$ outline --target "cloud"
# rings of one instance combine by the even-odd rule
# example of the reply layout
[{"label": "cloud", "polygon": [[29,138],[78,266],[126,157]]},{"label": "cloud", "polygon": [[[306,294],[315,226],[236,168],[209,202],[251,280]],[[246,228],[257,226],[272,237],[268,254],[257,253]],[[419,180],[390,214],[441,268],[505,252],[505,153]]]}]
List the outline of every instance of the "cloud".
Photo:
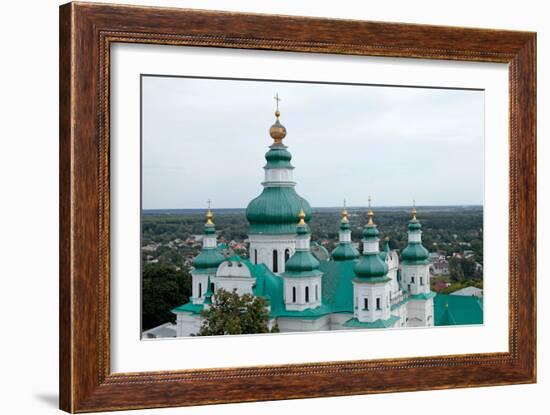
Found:
[{"label": "cloud", "polygon": [[274,95],[278,92],[281,97],[281,121],[289,131],[285,142],[293,156],[298,191],[314,206],[336,206],[345,198],[352,204],[365,204],[369,193],[377,205],[405,205],[414,197],[420,204],[481,204],[483,197],[483,163],[484,103],[482,91],[417,88],[198,79],[162,77],[145,77],[143,81],[143,208],[204,208],[206,198],[211,198],[217,207],[243,207],[260,192],[263,175],[264,155],[271,141],[267,131],[274,120]]}]

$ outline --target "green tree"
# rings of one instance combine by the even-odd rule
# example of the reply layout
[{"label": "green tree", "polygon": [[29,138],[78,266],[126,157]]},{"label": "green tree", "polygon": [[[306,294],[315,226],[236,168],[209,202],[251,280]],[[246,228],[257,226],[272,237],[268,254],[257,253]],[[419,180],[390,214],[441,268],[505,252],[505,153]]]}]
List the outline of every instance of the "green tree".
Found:
[{"label": "green tree", "polygon": [[456,257],[453,257],[448,260],[449,270],[450,276],[453,281],[455,281],[459,282],[464,280],[464,272],[462,268],[460,259]]},{"label": "green tree", "polygon": [[188,301],[191,291],[191,277],[188,269],[177,271],[172,267],[156,264],[148,264],[143,267],[142,282],[142,329],[146,330],[167,322],[174,321],[175,315],[169,310]]},{"label": "green tree", "polygon": [[276,325],[270,330],[268,326],[269,317],[268,304],[264,298],[260,297],[255,297],[249,294],[245,294],[241,296],[234,289],[231,293],[223,289],[218,289],[215,294],[211,306],[207,309],[202,311],[201,315],[203,318],[202,326],[198,334],[200,336],[233,334],[248,334],[278,332],[279,330]]}]

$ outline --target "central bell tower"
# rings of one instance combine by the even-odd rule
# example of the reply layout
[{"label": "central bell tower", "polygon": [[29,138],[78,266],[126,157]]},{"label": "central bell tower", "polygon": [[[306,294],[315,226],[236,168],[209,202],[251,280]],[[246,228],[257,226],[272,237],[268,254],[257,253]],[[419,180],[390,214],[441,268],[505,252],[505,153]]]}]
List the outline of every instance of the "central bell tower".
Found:
[{"label": "central bell tower", "polygon": [[281,114],[278,107],[279,98],[276,94],[277,108],[275,112],[276,122],[269,128],[269,133],[273,141],[265,155],[267,163],[264,167],[265,178],[262,183],[263,189],[262,193],[250,202],[246,210],[246,215],[250,225],[249,239],[250,243],[249,251],[250,261],[254,264],[264,263],[272,272],[279,274],[284,272],[286,263],[294,253],[296,248],[296,223],[300,220],[298,213],[303,209],[305,223],[309,222],[312,215],[311,208],[308,202],[296,193],[293,178],[293,172],[294,168],[291,163],[292,156],[283,141],[287,134],[287,130],[280,122]]}]

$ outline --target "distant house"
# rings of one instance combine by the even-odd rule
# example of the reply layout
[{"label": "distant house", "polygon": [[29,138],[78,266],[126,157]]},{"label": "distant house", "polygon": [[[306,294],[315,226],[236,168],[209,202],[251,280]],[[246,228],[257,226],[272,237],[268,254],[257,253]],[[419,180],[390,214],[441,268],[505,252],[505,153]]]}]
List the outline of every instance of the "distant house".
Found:
[{"label": "distant house", "polygon": [[450,285],[450,283],[443,281],[436,281],[433,288],[434,288],[434,291],[439,292],[449,287]]},{"label": "distant house", "polygon": [[430,269],[434,275],[449,275],[449,268],[448,261],[445,259],[438,259],[433,261],[430,267]]},{"label": "distant house", "polygon": [[456,291],[452,293],[452,295],[461,296],[474,296],[478,298],[482,298],[483,296],[483,290],[479,288],[471,286],[461,289]]}]

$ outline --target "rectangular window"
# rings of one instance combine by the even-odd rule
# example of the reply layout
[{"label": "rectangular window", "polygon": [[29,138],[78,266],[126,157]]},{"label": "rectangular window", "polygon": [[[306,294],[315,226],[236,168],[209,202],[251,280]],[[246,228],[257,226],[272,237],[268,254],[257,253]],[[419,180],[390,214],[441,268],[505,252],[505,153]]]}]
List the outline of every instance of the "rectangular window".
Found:
[{"label": "rectangular window", "polygon": [[381,300],[378,296],[378,298],[376,298],[376,309],[379,310],[381,309]]},{"label": "rectangular window", "polygon": [[368,298],[364,298],[364,309],[367,310],[368,310]]},{"label": "rectangular window", "polygon": [[423,281],[423,277],[420,277],[420,285],[424,285]]},{"label": "rectangular window", "polygon": [[296,303],[296,287],[292,287],[292,302],[295,303]]}]

